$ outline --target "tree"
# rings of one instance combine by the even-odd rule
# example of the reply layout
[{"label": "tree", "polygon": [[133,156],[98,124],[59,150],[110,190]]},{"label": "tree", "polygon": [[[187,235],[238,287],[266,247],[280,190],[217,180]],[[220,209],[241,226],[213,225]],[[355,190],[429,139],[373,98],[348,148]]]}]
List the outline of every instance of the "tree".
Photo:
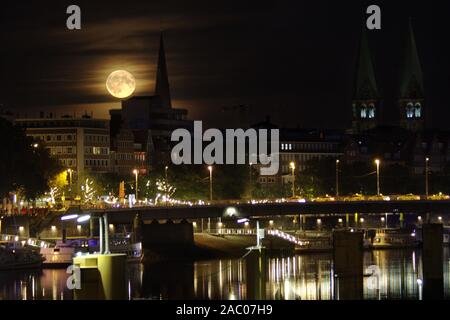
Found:
[{"label": "tree", "polygon": [[58,161],[52,158],[42,144],[36,142],[31,138],[26,136],[22,130],[3,118],[0,118],[0,143],[1,147],[0,156],[0,193],[1,197],[5,197],[11,192],[19,193],[28,199],[33,199],[45,193],[50,189],[49,182],[62,168]]}]

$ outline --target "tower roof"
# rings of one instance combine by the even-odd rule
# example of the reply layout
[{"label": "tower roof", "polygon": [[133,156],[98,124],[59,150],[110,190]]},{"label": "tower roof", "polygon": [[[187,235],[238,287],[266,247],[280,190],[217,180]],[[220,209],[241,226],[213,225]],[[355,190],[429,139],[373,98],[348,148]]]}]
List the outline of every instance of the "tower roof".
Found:
[{"label": "tower roof", "polygon": [[358,63],[356,71],[356,78],[354,98],[357,99],[374,99],[378,98],[378,90],[375,77],[374,69],[372,61],[371,53],[369,48],[366,30],[362,29],[361,40],[359,51]]},{"label": "tower roof", "polygon": [[423,97],[424,93],[423,76],[418,53],[411,19],[410,18],[409,23],[408,32],[405,49],[405,53],[402,68],[400,90],[400,98],[416,98]]},{"label": "tower roof", "polygon": [[163,107],[168,108],[172,108],[171,101],[170,90],[168,77],[166,61],[164,45],[163,35],[161,32],[160,37],[160,42],[158,60],[156,79],[155,90],[155,94],[161,97]]}]

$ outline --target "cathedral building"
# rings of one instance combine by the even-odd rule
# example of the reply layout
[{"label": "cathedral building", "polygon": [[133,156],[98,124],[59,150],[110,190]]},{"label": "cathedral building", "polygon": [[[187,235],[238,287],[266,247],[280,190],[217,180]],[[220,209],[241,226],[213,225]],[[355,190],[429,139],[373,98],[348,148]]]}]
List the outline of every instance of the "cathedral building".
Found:
[{"label": "cathedral building", "polygon": [[[412,23],[410,19],[405,38],[399,72],[399,79],[395,97],[382,97],[380,85],[376,78],[375,65],[369,44],[367,32],[363,29],[359,50],[352,103],[352,123],[348,143],[344,151],[346,160],[350,162],[361,161],[372,161],[376,158],[381,159],[384,164],[398,164],[408,166],[413,174],[423,174],[427,163],[430,171],[438,172],[443,170],[450,161],[449,151],[450,147],[450,135],[427,126],[427,121],[426,117],[429,112],[426,101],[422,69]],[[383,117],[385,108],[394,108],[398,116],[394,121],[394,125]],[[385,103],[385,101],[393,101],[393,103]]]},{"label": "cathedral building", "polygon": [[377,82],[374,70],[374,60],[369,45],[367,33],[364,29],[362,32],[355,78],[354,92],[352,102],[352,132],[356,135],[381,126],[386,125],[386,119],[383,118],[383,108],[389,108],[394,107],[398,109],[399,119],[396,119],[396,124],[402,128],[412,132],[418,132],[426,129],[425,115],[425,96],[422,70],[411,20],[410,20],[401,63],[400,78],[398,85],[398,92],[396,97],[394,97],[397,102],[395,106],[385,105],[380,94],[380,88]]}]

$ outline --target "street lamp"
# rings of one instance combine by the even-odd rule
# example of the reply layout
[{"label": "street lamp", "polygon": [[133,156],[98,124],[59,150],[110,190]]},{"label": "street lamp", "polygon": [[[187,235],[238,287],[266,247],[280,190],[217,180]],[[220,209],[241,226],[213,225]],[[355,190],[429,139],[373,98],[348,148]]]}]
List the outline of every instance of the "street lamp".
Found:
[{"label": "street lamp", "polygon": [[165,203],[167,207],[168,204],[168,190],[169,186],[168,185],[168,166],[165,166],[165,192],[166,190],[165,197]]},{"label": "street lamp", "polygon": [[[210,201],[211,203],[213,198],[212,191],[212,172],[213,168],[210,164],[208,167],[209,173],[209,189],[210,197]],[[210,217],[208,217],[208,233],[210,233]],[[219,222],[221,222],[221,218],[219,218]]]},{"label": "street lamp", "polygon": [[[252,250],[257,249],[255,250],[260,250],[263,248],[261,244],[261,242],[264,237],[264,229],[260,229],[259,222],[259,220],[255,219],[256,221],[256,240],[257,242],[255,247],[250,247],[246,249]],[[239,224],[245,223],[244,224],[244,226],[247,227],[249,226],[250,219],[248,218],[242,218],[235,221]]]},{"label": "street lamp", "polygon": [[338,159],[336,159],[336,173],[335,171],[336,179],[336,197],[340,196],[339,195],[339,166],[340,160]]},{"label": "street lamp", "polygon": [[135,173],[135,198],[137,204],[138,196],[138,173],[139,173],[137,169],[134,169],[133,172],[134,175]]},{"label": "street lamp", "polygon": [[72,184],[72,175],[73,171],[70,167],[69,169],[67,169],[68,174],[69,172],[69,186],[73,185]]},{"label": "street lamp", "polygon": [[428,198],[429,192],[429,184],[428,180],[429,168],[429,157],[426,157],[425,162],[425,190],[426,198]]},{"label": "street lamp", "polygon": [[249,164],[249,180],[250,184],[249,182],[250,193],[250,197],[252,197],[252,167],[253,163],[251,161]]},{"label": "street lamp", "polygon": [[212,191],[212,172],[213,168],[212,166],[208,166],[209,174],[209,190],[210,200],[211,202],[213,198]]},{"label": "street lamp", "polygon": [[290,162],[291,173],[292,177],[292,196],[294,199],[295,195],[295,164],[294,162]]},{"label": "street lamp", "polygon": [[376,168],[377,182],[377,195],[380,196],[380,161],[379,159],[375,159]]}]

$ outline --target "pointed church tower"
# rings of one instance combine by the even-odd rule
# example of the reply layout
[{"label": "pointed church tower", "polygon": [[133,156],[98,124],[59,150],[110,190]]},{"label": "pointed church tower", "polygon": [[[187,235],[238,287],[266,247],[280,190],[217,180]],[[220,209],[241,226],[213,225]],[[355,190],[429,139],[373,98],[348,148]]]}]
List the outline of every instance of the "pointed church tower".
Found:
[{"label": "pointed church tower", "polygon": [[380,99],[376,82],[372,59],[365,28],[363,28],[361,36],[361,41],[359,51],[359,57],[356,71],[355,84],[355,89],[352,102],[353,115],[352,128],[354,133],[358,133],[376,127],[378,124],[380,116]]},{"label": "pointed church tower", "polygon": [[409,22],[408,35],[406,43],[404,60],[402,61],[401,78],[399,97],[400,121],[400,125],[408,130],[417,131],[424,129],[425,124],[424,101],[424,88],[422,71],[418,54],[411,19]]},{"label": "pointed church tower", "polygon": [[160,39],[160,43],[158,59],[157,71],[156,78],[155,91],[155,95],[160,96],[163,108],[172,108],[169,84],[167,69],[165,53],[163,35],[161,32]]}]

